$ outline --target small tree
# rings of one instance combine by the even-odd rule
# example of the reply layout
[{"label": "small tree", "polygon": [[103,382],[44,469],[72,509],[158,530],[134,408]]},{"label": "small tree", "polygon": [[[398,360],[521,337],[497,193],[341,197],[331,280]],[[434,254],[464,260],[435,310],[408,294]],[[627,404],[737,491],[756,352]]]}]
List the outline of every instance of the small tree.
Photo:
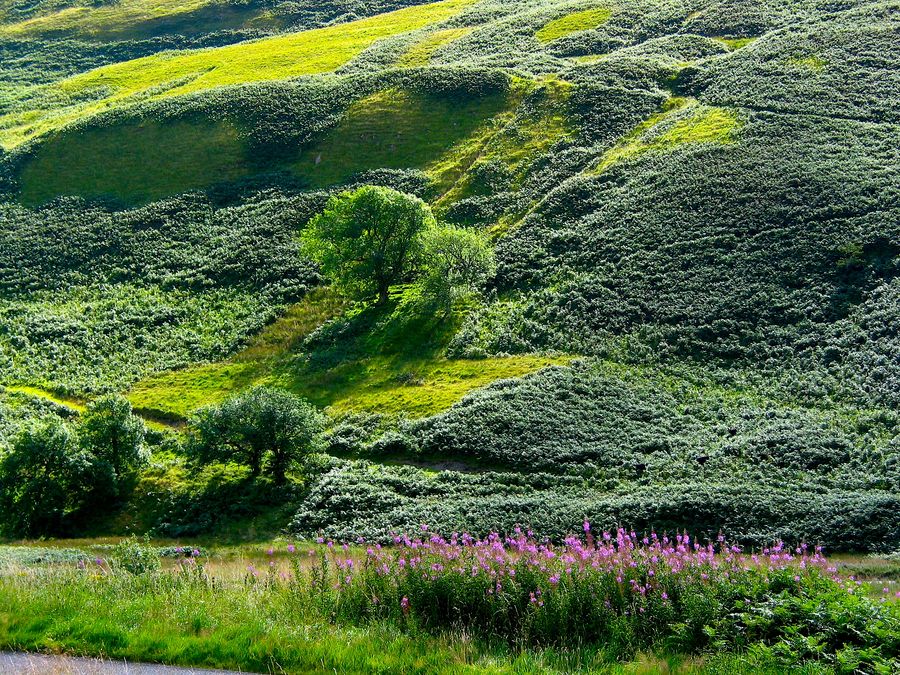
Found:
[{"label": "small tree", "polygon": [[425,271],[422,282],[426,294],[430,295],[449,308],[456,299],[481,292],[488,279],[494,274],[496,266],[493,250],[483,235],[470,230],[449,226],[430,230],[423,235],[423,257]]},{"label": "small tree", "polygon": [[429,207],[420,199],[391,189],[375,186],[364,186],[352,192],[343,192],[331,198],[322,213],[311,220],[302,235],[303,250],[319,264],[322,270],[342,291],[355,298],[376,297],[379,303],[387,303],[389,287],[405,278],[415,266],[420,249],[420,234],[435,226],[435,219]]},{"label": "small tree", "polygon": [[249,466],[252,476],[259,476],[264,471],[279,483],[286,481],[286,471],[318,448],[324,423],[322,417],[316,408],[304,400],[285,391],[260,385],[237,395],[216,406],[201,410],[193,422],[190,447],[195,460],[199,462],[218,461],[231,461]]},{"label": "small tree", "polygon": [[67,517],[82,508],[97,483],[96,468],[92,455],[80,447],[76,433],[61,420],[55,418],[49,422],[26,428],[15,438],[11,452],[0,461],[0,516],[7,532],[20,536],[35,536],[61,533]]},{"label": "small tree", "polygon": [[116,476],[120,479],[145,464],[149,457],[145,444],[146,428],[143,421],[134,414],[130,402],[120,395],[109,395],[97,399],[90,404],[82,419],[79,430],[83,446],[95,455],[98,460],[109,464]]}]

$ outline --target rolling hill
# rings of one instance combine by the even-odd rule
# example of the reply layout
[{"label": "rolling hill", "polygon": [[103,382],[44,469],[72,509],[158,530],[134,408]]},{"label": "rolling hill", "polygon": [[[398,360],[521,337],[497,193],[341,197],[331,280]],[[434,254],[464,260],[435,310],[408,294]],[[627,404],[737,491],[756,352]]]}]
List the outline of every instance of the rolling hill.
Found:
[{"label": "rolling hill", "polygon": [[[258,515],[265,507],[228,506],[234,471],[190,477],[178,448],[178,427],[198,409],[259,382],[284,387],[328,410],[328,451],[317,479],[293,496],[278,525],[302,534],[377,537],[426,522],[448,531],[528,526],[561,537],[587,517],[600,526],[679,529],[761,543],[778,537],[861,551],[900,548],[900,51],[900,3],[893,0],[387,0],[26,2],[3,0],[0,14],[0,386],[0,449],[29,419],[78,413],[69,406],[107,392],[123,393],[156,427],[157,458],[109,526],[192,534]],[[300,249],[297,235],[333,192],[367,183],[388,186],[426,199],[442,221],[489,234],[498,268],[483,297],[436,314],[406,284],[395,287],[388,307],[340,298]]]}]

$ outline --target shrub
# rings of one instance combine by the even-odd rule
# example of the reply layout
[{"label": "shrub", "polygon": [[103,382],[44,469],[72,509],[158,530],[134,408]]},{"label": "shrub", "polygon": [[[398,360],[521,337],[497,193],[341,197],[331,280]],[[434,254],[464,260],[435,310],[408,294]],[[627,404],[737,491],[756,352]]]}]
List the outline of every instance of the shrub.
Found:
[{"label": "shrub", "polygon": [[82,445],[92,453],[99,461],[107,463],[120,481],[129,474],[144,466],[149,458],[149,452],[144,442],[146,433],[146,428],[142,419],[133,414],[130,402],[120,395],[108,395],[91,402],[80,422],[79,429]]},{"label": "shrub", "polygon": [[108,559],[111,567],[125,571],[129,574],[138,576],[150,574],[160,569],[160,553],[157,548],[151,545],[148,536],[142,540],[133,535],[129,538],[123,540],[112,549]]},{"label": "shrub", "polygon": [[455,300],[480,293],[494,271],[495,265],[492,249],[484,236],[474,231],[449,226],[428,230],[423,236],[422,253],[424,271],[422,281],[424,292],[449,309]]},{"label": "shrub", "polygon": [[47,422],[26,427],[15,440],[11,452],[0,460],[0,514],[4,531],[17,536],[33,536],[62,533],[70,517],[84,507],[91,493],[97,485],[112,480],[112,476],[97,471],[93,456],[79,446],[77,435],[70,426],[60,420],[52,418]]}]

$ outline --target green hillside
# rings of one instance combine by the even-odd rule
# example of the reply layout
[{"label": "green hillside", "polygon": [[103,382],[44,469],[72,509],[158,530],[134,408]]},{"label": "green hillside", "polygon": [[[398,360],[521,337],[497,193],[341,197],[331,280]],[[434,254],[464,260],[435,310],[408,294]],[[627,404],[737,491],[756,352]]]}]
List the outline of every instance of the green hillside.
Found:
[{"label": "green hillside", "polygon": [[[900,549],[900,82],[896,41],[900,4],[891,0],[753,0],[497,0],[281,2],[61,2],[0,3],[0,397],[0,453],[29,422],[60,416],[73,423],[82,405],[107,392],[123,394],[153,427],[154,461],[104,522],[77,523],[72,531],[115,532],[128,528],[180,535],[219,532],[260,516],[300,536],[375,537],[429,523],[444,531],[512,529],[517,523],[556,538],[590,521],[733,537],[751,543],[805,540],[856,552]],[[409,277],[393,288],[387,305],[344,297],[302,250],[298,236],[334,193],[363,185],[382,185],[422,198],[442,222],[485,235],[496,255],[496,270],[478,295],[445,307],[431,303]],[[222,507],[223,495],[248,479],[239,466],[188,467],[185,426],[198,411],[262,383],[308,399],[327,414],[326,447],[315,470],[273,510],[266,500]]]}]

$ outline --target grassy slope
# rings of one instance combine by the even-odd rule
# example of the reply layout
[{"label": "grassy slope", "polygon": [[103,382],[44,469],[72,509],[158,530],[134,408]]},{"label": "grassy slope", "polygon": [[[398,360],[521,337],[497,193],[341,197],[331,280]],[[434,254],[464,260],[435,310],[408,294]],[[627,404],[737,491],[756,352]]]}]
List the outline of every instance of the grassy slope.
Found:
[{"label": "grassy slope", "polygon": [[432,99],[401,91],[390,89],[365,98],[352,106],[343,122],[312,147],[304,150],[293,168],[300,175],[310,180],[313,186],[326,186],[341,182],[357,172],[380,168],[425,168],[495,115],[506,109],[509,104],[505,96],[493,96],[457,103],[442,99]]},{"label": "grassy slope", "polygon": [[41,204],[61,194],[74,194],[87,197],[110,196],[132,203],[142,203],[191,189],[205,188],[218,182],[235,180],[248,174],[243,144],[235,128],[223,122],[196,123],[188,121],[164,122],[147,121],[137,124],[93,128],[77,133],[64,134],[41,146],[32,161],[27,163],[21,175],[21,202],[28,204]]},{"label": "grassy slope", "polygon": [[673,97],[666,101],[663,111],[650,117],[622,139],[619,143],[604,154],[595,170],[598,174],[616,163],[638,157],[648,152],[669,152],[687,143],[708,143],[723,144],[732,143],[741,124],[734,110],[718,107],[698,105],[697,100]]},{"label": "grassy slope", "polygon": [[570,13],[549,22],[537,32],[536,36],[542,42],[551,42],[574,33],[596,28],[608,21],[612,14],[612,10],[605,8],[593,8]]},{"label": "grassy slope", "polygon": [[[339,315],[347,304],[326,289],[315,292],[254,338],[249,346],[228,360],[153,375],[137,383],[127,395],[137,410],[178,419],[186,417],[200,407],[219,402],[230,394],[254,384],[275,383],[297,393],[322,406],[330,406],[335,411],[365,411],[421,417],[446,409],[472,390],[503,378],[522,376],[543,367],[567,362],[565,357],[519,356],[476,360],[443,358],[442,353],[447,340],[453,335],[451,320],[418,315],[393,317],[393,322],[345,341],[336,355],[323,361],[310,360],[304,355],[303,339],[324,322]],[[353,309],[351,321],[367,327],[385,318],[382,309]]]},{"label": "grassy slope", "polygon": [[[414,328],[404,345],[375,332],[372,321],[368,338],[355,335],[348,349],[309,360],[292,345],[271,338],[272,350],[255,357],[244,353],[224,362],[161,374],[141,383],[131,394],[137,405],[182,416],[197,406],[217,400],[225,393],[258,381],[275,381],[320,403],[343,409],[427,414],[444,408],[466,391],[496,378],[521,374],[548,362],[538,357],[476,361],[446,361],[430,343],[424,351]],[[502,110],[486,124],[472,124],[464,134],[446,130],[446,121],[458,121],[446,108],[429,108],[408,97],[379,94],[357,104],[336,131],[321,140],[294,165],[320,186],[340,180],[357,170],[387,166],[426,167],[442,183],[453,186],[448,201],[478,193],[465,170],[490,160],[502,161],[520,179],[530,160],[545,153],[555,140],[564,139],[572,132],[569,120],[561,114],[567,97],[563,83],[545,110],[522,112],[525,123],[506,136],[501,131],[520,111]],[[672,97],[662,112],[650,116],[595,156],[591,165],[614,181],[616,174],[605,170],[620,163],[630,165],[614,169],[625,171],[642,162],[667,161],[707,147],[736,152],[745,120],[735,112],[741,104],[726,100],[717,106],[698,95],[705,103]],[[134,70],[136,62],[103,69],[67,81],[74,87],[98,85],[97,74],[108,74],[114,86],[108,97],[114,106],[132,101],[132,94],[146,84]],[[401,64],[420,63],[464,36],[447,29],[424,39],[401,59]],[[166,76],[168,65],[182,75],[199,65],[190,59],[221,53],[221,49],[140,60]],[[591,28],[586,18],[577,14],[554,19],[537,32],[552,41]],[[242,64],[211,71],[188,83],[177,82],[170,91],[178,93],[204,87],[221,77],[239,76]],[[800,57],[787,62],[802,78],[829,72],[823,57]],[[606,245],[589,246],[561,238],[558,246],[588,252]],[[298,339],[317,323],[313,321],[286,331]],[[447,137],[429,138],[428,150],[416,141],[418,135],[447,133]],[[248,44],[251,51],[260,45],[283,46],[280,38]],[[34,185],[62,160],[45,162],[45,175],[32,178]],[[168,173],[190,176],[189,167],[173,166]],[[244,73],[258,78],[258,63],[250,63]],[[728,47],[740,48],[750,43],[728,39]],[[75,150],[64,156],[72,160],[82,155],[76,142]],[[303,324],[306,311],[302,306],[294,309]],[[132,180],[126,167],[112,172]],[[184,140],[194,144],[198,139],[185,131]],[[207,155],[200,154],[190,162],[204,162]],[[438,160],[433,155],[452,145]],[[345,49],[343,43],[335,47],[335,55]],[[434,118],[447,114],[443,125]],[[259,338],[269,342],[268,330]],[[566,212],[559,221],[571,220]],[[48,187],[48,196],[59,190]],[[360,137],[374,140],[360,144]],[[331,45],[324,36],[321,45]],[[350,43],[357,39],[351,30]],[[545,32],[551,25],[556,33]]]},{"label": "grassy slope", "polygon": [[433,32],[411,47],[399,61],[399,65],[407,67],[423,66],[428,64],[433,56],[442,48],[450,44],[456,40],[469,34],[473,29],[472,27],[463,27],[459,28],[450,28]]},{"label": "grassy slope", "polygon": [[60,109],[35,109],[0,116],[0,147],[10,149],[32,138],[88,117],[139,100],[157,100],[234,84],[276,80],[331,71],[346,63],[379,39],[418,29],[450,18],[474,0],[444,0],[430,5],[408,8],[344,24],[212,49],[164,53],[102,67],[67,79],[54,86],[57,94],[76,97],[99,92],[99,96],[84,103],[76,103]]},{"label": "grassy slope", "polygon": [[[173,194],[251,176],[260,170],[240,132],[227,122],[206,119],[151,121],[128,121],[97,127],[69,130],[49,137],[37,147],[20,174],[20,201],[32,205],[41,204],[59,195],[77,195],[89,198],[110,196],[130,204],[143,203]],[[494,133],[498,126],[490,121],[511,111],[520,100],[524,84],[510,94],[491,94],[459,102],[393,89],[382,91],[353,103],[338,126],[310,145],[286,153],[284,163],[269,168],[283,168],[315,188],[337,184],[362,171],[381,168],[432,169],[439,182],[451,182],[465,169],[455,148],[477,135]]]},{"label": "grassy slope", "polygon": [[214,3],[210,0],[123,0],[109,5],[68,7],[50,13],[7,24],[0,24],[0,37],[26,38],[32,36],[65,32],[73,32],[89,37],[114,34],[125,35],[131,34],[141,24],[190,13]]}]

